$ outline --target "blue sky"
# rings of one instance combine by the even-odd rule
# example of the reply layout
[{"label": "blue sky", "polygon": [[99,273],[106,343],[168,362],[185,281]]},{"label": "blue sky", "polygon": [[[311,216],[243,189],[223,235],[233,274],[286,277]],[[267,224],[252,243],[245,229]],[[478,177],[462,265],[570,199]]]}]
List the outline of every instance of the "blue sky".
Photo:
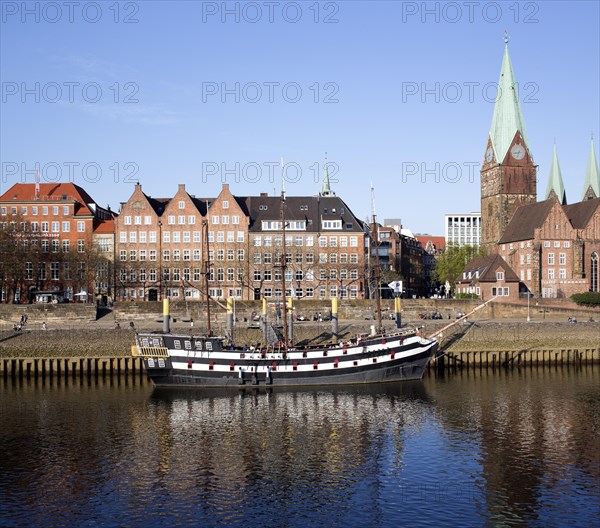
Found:
[{"label": "blue sky", "polygon": [[315,194],[320,190],[325,152],[331,164],[332,187],[361,219],[370,213],[370,181],[374,183],[378,218],[399,218],[416,233],[443,234],[443,214],[479,210],[479,170],[492,117],[493,101],[502,59],[504,30],[510,34],[509,47],[532,152],[539,169],[538,198],[543,199],[555,139],[569,203],[580,200],[592,132],[600,145],[600,2],[486,2],[234,2],[159,1],[113,2],[1,2],[0,39],[0,130],[1,192],[17,181],[35,181],[35,163],[40,165],[43,181],[72,181],[83,186],[98,203],[116,208],[131,195],[135,179],[149,195],[172,196],[181,182],[196,196],[216,196],[225,181],[236,195],[280,192],[280,156],[286,164],[286,188],[289,194]]}]

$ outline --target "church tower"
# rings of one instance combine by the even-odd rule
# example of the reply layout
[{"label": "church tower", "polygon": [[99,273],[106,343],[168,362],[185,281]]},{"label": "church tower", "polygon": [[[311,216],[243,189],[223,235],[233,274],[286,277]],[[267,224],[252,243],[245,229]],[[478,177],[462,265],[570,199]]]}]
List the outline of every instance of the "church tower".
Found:
[{"label": "church tower", "polygon": [[510,219],[518,206],[536,202],[536,176],[537,168],[531,155],[508,49],[508,38],[505,33],[505,47],[491,127],[488,138],[481,173],[481,190],[482,244],[490,254],[497,251],[496,244],[503,234]]}]

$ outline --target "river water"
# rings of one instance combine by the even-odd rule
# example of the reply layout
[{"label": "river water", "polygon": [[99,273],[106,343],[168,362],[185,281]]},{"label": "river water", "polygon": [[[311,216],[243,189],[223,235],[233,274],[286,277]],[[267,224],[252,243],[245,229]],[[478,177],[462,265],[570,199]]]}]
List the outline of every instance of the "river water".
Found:
[{"label": "river water", "polygon": [[149,382],[138,378],[107,381],[0,382],[0,526],[266,526],[270,527],[339,526],[597,526],[600,518],[600,367],[458,373],[440,378],[430,374],[421,382],[328,390],[190,391],[155,391]]}]

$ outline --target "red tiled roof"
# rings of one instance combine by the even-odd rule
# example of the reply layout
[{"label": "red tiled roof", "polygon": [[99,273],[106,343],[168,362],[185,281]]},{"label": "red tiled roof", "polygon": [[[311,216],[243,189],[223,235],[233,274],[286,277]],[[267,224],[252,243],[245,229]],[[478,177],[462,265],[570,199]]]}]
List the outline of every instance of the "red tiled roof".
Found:
[{"label": "red tiled roof", "polygon": [[445,249],[445,237],[441,236],[419,235],[414,236],[421,244],[424,250],[426,247],[428,242],[430,242],[434,245],[437,250],[441,250]]},{"label": "red tiled roof", "polygon": [[36,185],[33,183],[16,183],[0,197],[0,202],[24,202],[55,203],[62,200],[65,195],[66,200],[79,202],[80,206],[75,212],[76,215],[93,215],[92,211],[86,205],[95,202],[84,189],[72,183],[39,183],[39,198],[36,200]]},{"label": "red tiled roof", "polygon": [[103,220],[96,226],[94,230],[94,234],[115,234],[115,224],[114,220]]}]

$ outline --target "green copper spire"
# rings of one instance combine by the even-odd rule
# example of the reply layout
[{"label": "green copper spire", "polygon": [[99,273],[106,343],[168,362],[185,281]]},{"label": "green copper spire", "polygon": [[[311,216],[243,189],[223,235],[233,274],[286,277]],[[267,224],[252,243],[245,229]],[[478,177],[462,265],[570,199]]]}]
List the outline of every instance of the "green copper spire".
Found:
[{"label": "green copper spire", "polygon": [[590,152],[585,176],[583,200],[596,198],[600,197],[600,171],[596,159],[593,138],[592,138],[590,148]]},{"label": "green copper spire", "polygon": [[492,122],[490,132],[490,136],[495,154],[496,160],[501,163],[504,159],[512,141],[517,131],[519,131],[525,143],[528,151],[529,147],[525,125],[520,106],[518,94],[508,50],[508,37],[505,33],[505,48],[498,86],[498,92],[495,104]]},{"label": "green copper spire", "polygon": [[334,193],[331,192],[328,170],[327,157],[327,153],[325,158],[324,173],[324,177],[322,187],[322,193],[321,191],[322,196],[332,196]]},{"label": "green copper spire", "polygon": [[546,193],[546,199],[556,196],[561,204],[566,205],[566,194],[556,150],[556,145],[555,143],[548,182]]}]

